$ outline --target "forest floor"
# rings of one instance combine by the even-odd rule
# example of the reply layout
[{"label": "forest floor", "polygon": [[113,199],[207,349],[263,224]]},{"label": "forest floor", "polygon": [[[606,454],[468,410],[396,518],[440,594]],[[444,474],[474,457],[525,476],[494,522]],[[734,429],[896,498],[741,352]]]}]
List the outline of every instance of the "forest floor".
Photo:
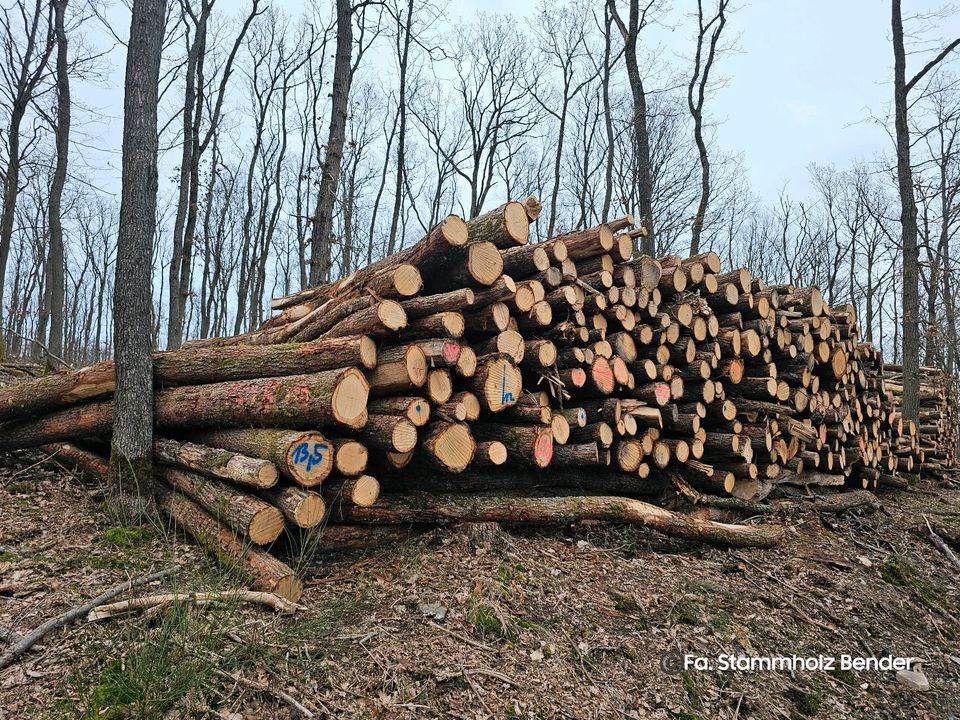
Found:
[{"label": "forest floor", "polygon": [[[923,515],[960,535],[960,491],[922,487],[880,495],[886,512],[828,517],[812,511],[777,518],[788,530],[788,542],[773,550],[728,550],[669,540],[643,529],[598,525],[505,533],[485,543],[463,529],[437,530],[378,550],[327,553],[308,570],[302,610],[285,617],[255,606],[174,606],[154,616],[129,615],[97,623],[81,622],[54,632],[18,663],[0,672],[0,718],[284,718],[288,717],[387,718],[941,718],[960,717],[960,585],[957,571],[928,539]],[[161,586],[182,591],[230,587],[232,578],[210,564],[196,546],[164,530],[117,527],[98,488],[85,487],[50,462],[35,466],[36,455],[0,455],[0,628],[23,632],[129,578],[176,563],[181,569]],[[677,652],[715,660],[722,655],[836,657],[833,671],[675,670]],[[903,686],[892,671],[840,670],[840,655],[919,657],[931,688],[926,693]]]}]

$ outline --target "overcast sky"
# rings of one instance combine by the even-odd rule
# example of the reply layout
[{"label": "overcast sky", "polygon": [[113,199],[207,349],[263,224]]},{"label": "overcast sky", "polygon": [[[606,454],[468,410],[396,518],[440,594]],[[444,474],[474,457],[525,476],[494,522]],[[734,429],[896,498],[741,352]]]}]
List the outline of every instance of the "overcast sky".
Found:
[{"label": "overcast sky", "polygon": [[[886,130],[871,117],[884,117],[890,104],[892,68],[889,0],[755,0],[741,3],[728,20],[728,37],[736,39],[737,50],[719,59],[718,72],[726,80],[709,101],[708,115],[715,124],[716,140],[726,153],[742,156],[752,186],[765,200],[772,201],[782,186],[802,195],[808,187],[806,167],[812,162],[845,166],[855,159],[873,160],[892,148]],[[645,31],[646,52],[657,53],[677,71],[687,72],[692,41],[693,18],[682,14],[694,8],[693,0],[675,0],[665,26]],[[122,101],[123,52],[119,47],[112,55],[112,78],[107,87],[89,91],[90,102],[104,110],[109,128],[105,133],[93,128],[98,144],[115,145],[99,158],[113,166],[103,179],[105,184],[114,185],[113,169],[119,166],[119,136]],[[448,13],[451,22],[469,18],[479,11],[509,13],[520,19],[535,12],[538,0],[452,0]],[[248,5],[247,0],[218,0],[217,6],[222,12],[236,13]],[[938,31],[945,38],[960,35],[960,18],[952,17]],[[129,21],[122,7],[115,6],[110,14],[125,34]],[[924,10],[942,6],[942,0],[909,1],[904,5]],[[295,17],[303,4],[294,0],[273,0]],[[919,59],[911,59],[909,69],[919,65]]]}]

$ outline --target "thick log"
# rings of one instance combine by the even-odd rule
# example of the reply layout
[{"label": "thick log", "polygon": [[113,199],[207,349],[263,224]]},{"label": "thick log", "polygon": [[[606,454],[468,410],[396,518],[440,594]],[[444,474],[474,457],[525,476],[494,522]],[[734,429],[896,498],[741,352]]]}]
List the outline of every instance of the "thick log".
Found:
[{"label": "thick log", "polygon": [[293,486],[287,486],[262,490],[260,495],[272,505],[280,510],[288,521],[301,528],[312,528],[322,521],[326,512],[326,505],[321,495],[315,492],[309,491]]},{"label": "thick log", "polygon": [[448,292],[432,295],[423,295],[402,301],[401,305],[409,320],[414,321],[420,318],[439,313],[450,311],[459,311],[470,308],[475,302],[475,291],[470,288],[459,288]]},{"label": "thick log", "polygon": [[184,529],[221,562],[228,561],[235,563],[253,589],[274,593],[293,602],[298,602],[302,595],[302,583],[291,568],[267,553],[252,547],[234,534],[230,529],[185,496],[165,489],[160,490],[159,505],[175,523]]},{"label": "thick log", "polygon": [[[246,346],[215,348],[196,348],[154,353],[154,382],[159,387],[178,385],[194,385],[225,381],[310,373],[335,369],[350,365],[372,368],[376,366],[376,348],[370,337],[359,336],[306,343],[256,347]],[[110,361],[83,369],[58,373],[0,388],[0,422],[26,418],[75,404],[92,398],[111,395],[115,388],[114,363]]]},{"label": "thick log", "polygon": [[406,327],[408,322],[406,314],[400,304],[391,300],[383,300],[349,316],[334,326],[323,335],[324,338],[331,338],[356,335],[367,335],[372,337],[383,338],[391,337],[396,331]]},{"label": "thick log", "polygon": [[331,440],[334,451],[334,457],[335,469],[340,475],[349,476],[361,475],[366,468],[368,461],[368,452],[365,446],[353,439],[336,438]]},{"label": "thick log", "polygon": [[305,487],[310,487],[320,484],[331,473],[336,459],[334,443],[318,433],[279,429],[238,428],[191,433],[190,438],[204,445],[269,461],[286,477]]},{"label": "thick log", "polygon": [[510,201],[495,209],[467,221],[468,235],[471,241],[484,241],[491,242],[499,248],[505,249],[528,243],[530,221],[523,203]]},{"label": "thick log", "polygon": [[267,460],[194,443],[159,438],[154,441],[154,456],[157,461],[237,483],[258,488],[269,488],[276,484],[279,474],[276,466]]},{"label": "thick log", "polygon": [[501,355],[489,355],[478,358],[478,367],[474,376],[464,382],[476,395],[484,409],[495,413],[515,404],[520,396],[522,388],[522,377],[520,372],[508,356]]},{"label": "thick log", "polygon": [[417,430],[413,423],[404,417],[371,414],[363,428],[356,430],[357,436],[366,446],[388,451],[404,453],[413,450],[417,442]]},{"label": "thick log", "polygon": [[242,493],[222,482],[196,473],[167,466],[160,466],[158,476],[175,490],[191,498],[217,519],[248,538],[254,543],[260,545],[268,544],[277,539],[283,530],[283,516],[280,510],[253,496]]},{"label": "thick log", "polygon": [[[371,394],[375,396],[389,395],[406,392],[423,386],[427,378],[428,360],[423,348],[425,343],[414,343],[407,345],[402,345],[381,349],[378,358],[377,368],[368,372],[367,377]],[[460,346],[455,340],[448,346],[439,346],[441,353],[459,356]]]},{"label": "thick log", "polygon": [[469,466],[476,454],[477,444],[471,432],[470,427],[463,423],[455,423],[437,420],[429,425],[423,435],[421,446],[429,458],[440,466],[452,472],[461,472]]},{"label": "thick log", "polygon": [[[339,424],[354,428],[365,422],[368,387],[362,373],[354,367],[314,374],[174,388],[158,391],[155,396],[155,420],[158,426],[180,431],[191,428],[258,426],[289,424],[304,426]],[[102,401],[58,411],[37,420],[6,424],[0,433],[0,449],[34,446],[76,438],[104,436],[111,431],[114,409],[112,401]]]},{"label": "thick log", "polygon": [[462,337],[465,327],[464,315],[460,312],[454,311],[445,311],[421,317],[409,323],[405,329],[398,334],[405,341],[420,339],[441,337],[458,338]]},{"label": "thick log", "polygon": [[604,521],[643,525],[667,535],[694,541],[741,547],[773,547],[781,542],[784,533],[779,527],[735,525],[710,521],[693,516],[683,515],[634,499],[604,496],[538,497],[492,495],[453,495],[409,494],[405,495],[384,495],[376,506],[363,509],[355,508],[345,509],[344,516],[347,521],[380,524],[400,524],[412,522],[429,522],[443,524],[462,522],[480,522],[562,524],[587,521]]}]

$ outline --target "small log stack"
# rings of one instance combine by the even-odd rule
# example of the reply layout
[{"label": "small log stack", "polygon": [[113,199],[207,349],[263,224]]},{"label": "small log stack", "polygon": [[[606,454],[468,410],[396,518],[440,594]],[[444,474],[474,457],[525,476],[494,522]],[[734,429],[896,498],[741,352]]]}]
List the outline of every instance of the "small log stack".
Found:
[{"label": "small log stack", "polygon": [[[957,458],[957,390],[952,378],[924,368],[919,427],[901,419],[899,368],[886,365],[876,348],[861,342],[852,306],[828,307],[818,289],[768,284],[745,269],[724,269],[712,251],[688,258],[636,256],[632,216],[528,245],[529,228],[541,210],[535,198],[505,204],[468,222],[449,215],[414,245],[337,281],[273,300],[274,315],[256,330],[236,337],[199,340],[154,357],[158,475],[164,486],[159,503],[178,523],[249,570],[256,586],[298,595],[292,571],[263,550],[287,529],[294,542],[322,522],[356,543],[359,524],[427,524],[489,517],[505,522],[559,522],[573,517],[612,518],[613,495],[661,501],[668,496],[727,496],[754,502],[801,485],[866,488],[902,484],[901,474],[952,470]],[[103,477],[106,462],[89,451],[109,438],[113,417],[114,366],[109,362],[0,389],[0,449],[42,444],[92,477]],[[666,520],[662,510],[637,499],[625,520],[708,541],[769,544],[775,533]]]}]

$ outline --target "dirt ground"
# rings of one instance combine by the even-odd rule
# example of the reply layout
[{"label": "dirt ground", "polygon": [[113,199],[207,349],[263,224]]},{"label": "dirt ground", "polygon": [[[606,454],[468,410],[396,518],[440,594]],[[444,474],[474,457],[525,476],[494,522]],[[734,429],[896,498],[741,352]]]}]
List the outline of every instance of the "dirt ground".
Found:
[{"label": "dirt ground", "polygon": [[[923,516],[960,537],[960,491],[921,486],[917,490],[881,494],[885,512],[838,516],[809,511],[775,518],[788,528],[788,542],[774,550],[726,550],[669,540],[642,529],[599,525],[509,532],[488,540],[461,529],[438,530],[374,550],[326,552],[309,568],[302,610],[288,617],[255,606],[175,606],[152,616],[125,616],[99,623],[82,622],[56,631],[20,662],[0,672],[0,718],[406,718],[943,718],[960,717],[960,610],[956,567],[929,541]],[[51,463],[35,465],[36,455],[0,455],[0,630],[23,632],[132,576],[178,563],[180,570],[161,587],[184,591],[230,587],[234,579],[208,562],[199,549],[162,528],[132,529],[117,526],[98,489],[83,486]],[[725,653],[747,658],[786,656],[838,658],[835,669],[749,670],[690,669],[676,672],[682,654],[718,661]],[[841,670],[841,656],[919,658],[931,690],[908,690],[891,671]]]}]

